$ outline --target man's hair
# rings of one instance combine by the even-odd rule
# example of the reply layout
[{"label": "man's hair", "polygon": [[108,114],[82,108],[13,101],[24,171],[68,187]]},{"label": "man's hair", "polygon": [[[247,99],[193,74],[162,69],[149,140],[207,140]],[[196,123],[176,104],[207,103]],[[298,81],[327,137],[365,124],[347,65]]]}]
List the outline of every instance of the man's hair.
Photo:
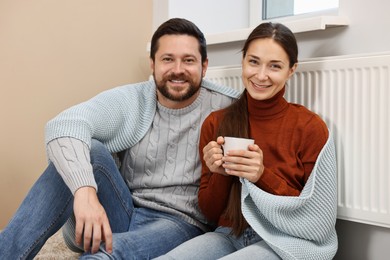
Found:
[{"label": "man's hair", "polygon": [[207,60],[207,50],[206,41],[204,35],[198,27],[193,23],[185,19],[179,18],[173,18],[160,25],[153,35],[151,41],[150,58],[155,62],[155,55],[159,47],[158,41],[162,36],[167,35],[186,35],[195,37],[199,43],[199,51],[201,55],[202,63]]}]

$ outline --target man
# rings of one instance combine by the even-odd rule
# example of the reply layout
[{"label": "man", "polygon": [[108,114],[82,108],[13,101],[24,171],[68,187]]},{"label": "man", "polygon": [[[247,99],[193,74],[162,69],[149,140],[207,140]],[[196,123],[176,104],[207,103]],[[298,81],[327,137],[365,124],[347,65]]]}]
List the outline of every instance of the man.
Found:
[{"label": "man", "polygon": [[[80,248],[86,252],[81,258],[95,259],[148,259],[164,254],[181,243],[206,231],[208,226],[198,207],[197,196],[201,168],[198,152],[199,129],[204,119],[210,112],[227,106],[239,93],[232,89],[218,86],[203,79],[208,65],[205,39],[201,31],[192,23],[184,19],[175,18],[163,23],[153,35],[151,43],[150,62],[154,80],[115,88],[101,93],[90,100],[65,110],[46,125],[46,137],[48,156],[51,163],[34,185],[13,218],[0,236],[0,255],[2,259],[31,259],[37,254],[47,239],[63,226],[68,219],[64,234],[67,243],[71,249]],[[111,154],[119,152],[122,156],[120,172]]]}]

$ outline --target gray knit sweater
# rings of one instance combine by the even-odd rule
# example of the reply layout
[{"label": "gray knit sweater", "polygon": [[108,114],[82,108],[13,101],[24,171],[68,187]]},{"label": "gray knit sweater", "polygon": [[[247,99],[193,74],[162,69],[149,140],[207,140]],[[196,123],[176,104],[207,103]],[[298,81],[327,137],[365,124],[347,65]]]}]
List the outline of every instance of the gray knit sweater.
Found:
[{"label": "gray knit sweater", "polygon": [[[197,206],[197,193],[200,175],[200,168],[198,154],[198,143],[200,127],[204,119],[210,112],[227,106],[239,93],[231,88],[219,86],[204,79],[200,95],[190,106],[182,109],[168,109],[157,104],[156,95],[156,89],[154,81],[150,81],[123,86],[106,91],[88,101],[67,109],[49,122],[46,127],[46,143],[61,138],[68,137],[82,141],[90,148],[91,138],[98,139],[106,145],[111,153],[127,150],[123,170],[126,181],[132,193],[135,204],[174,214],[203,229],[204,220]],[[90,165],[86,167],[71,167],[67,170],[60,172],[65,181],[73,192],[83,186],[95,186]]]}]

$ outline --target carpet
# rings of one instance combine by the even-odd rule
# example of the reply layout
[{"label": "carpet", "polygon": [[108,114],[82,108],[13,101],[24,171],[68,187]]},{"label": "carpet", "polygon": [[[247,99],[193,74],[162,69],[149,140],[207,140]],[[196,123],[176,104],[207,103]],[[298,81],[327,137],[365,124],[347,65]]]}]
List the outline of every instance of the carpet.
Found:
[{"label": "carpet", "polygon": [[40,251],[34,259],[35,260],[67,260],[78,259],[80,255],[80,254],[74,252],[69,249],[68,248],[65,243],[62,236],[62,231],[60,230],[50,238],[47,241]]}]

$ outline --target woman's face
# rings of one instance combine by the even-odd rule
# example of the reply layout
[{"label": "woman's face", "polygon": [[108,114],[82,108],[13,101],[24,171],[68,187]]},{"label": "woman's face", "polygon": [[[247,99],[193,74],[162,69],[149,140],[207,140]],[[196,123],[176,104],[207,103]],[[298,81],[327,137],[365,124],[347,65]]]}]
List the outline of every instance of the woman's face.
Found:
[{"label": "woman's face", "polygon": [[294,72],[296,68],[296,63],[291,69],[289,66],[289,57],[283,48],[272,39],[266,38],[268,39],[257,39],[252,41],[249,46],[245,56],[242,61],[242,78],[244,85],[251,97],[257,100],[266,100],[271,98],[279,92],[284,86],[286,82]]}]

